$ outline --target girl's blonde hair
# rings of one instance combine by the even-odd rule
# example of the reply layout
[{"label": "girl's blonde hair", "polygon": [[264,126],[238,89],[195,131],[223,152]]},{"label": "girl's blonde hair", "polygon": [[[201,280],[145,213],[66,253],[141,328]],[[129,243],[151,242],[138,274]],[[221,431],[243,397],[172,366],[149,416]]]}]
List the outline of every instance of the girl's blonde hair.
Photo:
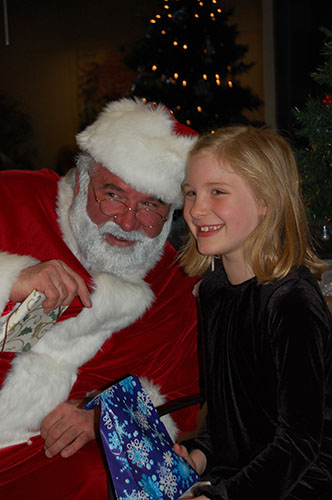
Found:
[{"label": "girl's blonde hair", "polygon": [[[258,203],[265,202],[267,209],[266,214],[245,242],[245,253],[259,282],[264,283],[284,277],[294,268],[304,263],[314,273],[320,273],[325,265],[312,250],[310,233],[300,190],[300,183],[294,155],[290,146],[279,134],[270,129],[239,125],[226,127],[200,137],[189,153],[188,162],[194,156],[204,153],[212,153],[220,163],[225,161],[248,183]],[[210,265],[212,257],[199,254],[195,240],[191,234],[186,244],[180,253],[180,262],[189,275],[202,275]]]}]

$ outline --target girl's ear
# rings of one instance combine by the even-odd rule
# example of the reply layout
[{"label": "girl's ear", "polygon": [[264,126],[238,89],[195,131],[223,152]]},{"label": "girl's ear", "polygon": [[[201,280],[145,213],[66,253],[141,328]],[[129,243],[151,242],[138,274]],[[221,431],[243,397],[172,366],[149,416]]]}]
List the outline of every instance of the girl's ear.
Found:
[{"label": "girl's ear", "polygon": [[75,178],[75,184],[74,193],[74,197],[78,194],[79,190],[79,171],[76,171]]},{"label": "girl's ear", "polygon": [[264,200],[260,200],[258,204],[258,214],[263,217],[266,215],[267,211],[267,205],[265,201]]}]

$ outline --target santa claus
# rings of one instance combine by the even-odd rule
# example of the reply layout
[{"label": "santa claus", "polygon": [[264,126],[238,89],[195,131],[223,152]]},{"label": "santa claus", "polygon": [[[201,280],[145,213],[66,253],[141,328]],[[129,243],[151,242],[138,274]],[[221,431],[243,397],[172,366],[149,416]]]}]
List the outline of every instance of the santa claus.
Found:
[{"label": "santa claus", "polygon": [[[187,152],[195,140],[195,133],[177,122],[164,107],[129,99],[122,99],[108,105],[93,123],[76,137],[82,151],[77,160],[77,167],[61,178],[52,171],[1,171],[0,195],[0,272],[2,277],[0,289],[0,306],[3,323],[13,307],[35,289],[45,293],[44,310],[49,311],[60,305],[68,306],[62,317],[46,335],[27,352],[16,354],[3,351],[0,356],[1,385],[0,397],[0,493],[7,500],[21,498],[26,499],[107,498],[107,484],[102,456],[96,440],[91,414],[82,408],[84,402],[96,391],[129,374],[146,377],[171,399],[198,392],[198,369],[196,343],[196,309],[192,290],[195,280],[185,277],[176,264],[176,252],[166,241],[172,222],[172,212],[182,204],[181,188]],[[176,419],[180,432],[193,430],[197,408],[179,412]]]}]

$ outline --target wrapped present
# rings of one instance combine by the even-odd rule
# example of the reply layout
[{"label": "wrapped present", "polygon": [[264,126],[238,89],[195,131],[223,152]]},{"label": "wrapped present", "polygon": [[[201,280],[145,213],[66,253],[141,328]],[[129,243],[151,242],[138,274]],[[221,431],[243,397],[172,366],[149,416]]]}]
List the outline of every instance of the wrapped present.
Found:
[{"label": "wrapped present", "polygon": [[118,500],[175,500],[180,497],[194,484],[199,480],[199,476],[184,459],[174,454],[172,441],[154,406],[148,393],[142,386],[137,376],[133,375],[112,386],[92,400],[85,408],[90,409],[101,406],[100,433],[114,487]]},{"label": "wrapped present", "polygon": [[51,328],[68,306],[61,306],[48,313],[44,312],[42,306],[45,296],[43,293],[33,290],[30,295],[26,298],[24,302],[17,304],[6,314],[2,318],[2,327],[0,330],[0,352],[8,351],[13,352],[25,352],[31,349]]}]

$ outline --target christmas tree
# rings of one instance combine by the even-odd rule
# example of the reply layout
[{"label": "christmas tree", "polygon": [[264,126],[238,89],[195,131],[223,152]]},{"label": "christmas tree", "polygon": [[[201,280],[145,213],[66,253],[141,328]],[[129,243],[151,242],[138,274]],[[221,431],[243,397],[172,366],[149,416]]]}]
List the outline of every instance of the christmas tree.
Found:
[{"label": "christmas tree", "polygon": [[215,127],[233,123],[248,122],[243,111],[257,109],[261,103],[258,97],[253,94],[249,88],[242,87],[237,78],[252,67],[253,63],[244,63],[243,58],[248,50],[248,46],[235,43],[238,34],[236,25],[230,25],[228,20],[234,10],[223,8],[220,0],[158,0],[155,16],[149,20],[146,37],[137,44],[130,56],[125,59],[126,64],[138,73],[132,88],[132,95],[145,98],[149,101],[161,102],[167,106],[178,120],[189,125],[199,132],[210,130]]},{"label": "christmas tree", "polygon": [[325,28],[320,29],[327,37],[321,53],[324,61],[311,76],[317,84],[317,96],[309,96],[302,110],[295,108],[294,113],[296,121],[296,128],[295,133],[300,142],[296,152],[298,165],[302,180],[302,189],[310,223],[313,227],[321,231],[321,239],[332,239],[330,234],[332,218],[332,30]]}]

